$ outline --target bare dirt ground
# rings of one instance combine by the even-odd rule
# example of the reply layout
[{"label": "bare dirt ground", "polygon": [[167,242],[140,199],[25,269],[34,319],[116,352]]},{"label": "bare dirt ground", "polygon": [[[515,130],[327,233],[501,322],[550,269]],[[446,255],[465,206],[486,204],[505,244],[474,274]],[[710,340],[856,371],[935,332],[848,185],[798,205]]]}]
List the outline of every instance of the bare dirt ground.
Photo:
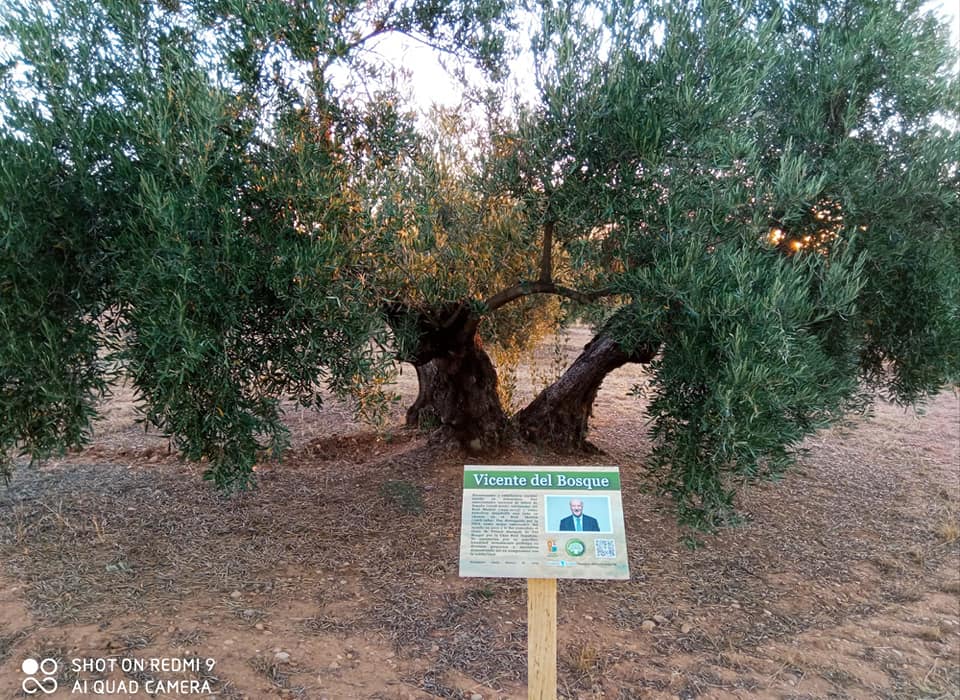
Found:
[{"label": "bare dirt ground", "polygon": [[[198,681],[160,691],[155,697],[290,698],[525,698],[525,587],[520,580],[459,579],[457,573],[462,455],[399,427],[402,405],[379,432],[353,422],[348,408],[333,401],[322,413],[290,409],[295,446],[284,462],[261,465],[257,490],[226,498],[201,480],[202,466],[179,462],[164,438],[138,427],[129,397],[120,392],[108,405],[91,448],[36,469],[20,466],[10,487],[0,490],[0,698],[24,697],[22,663],[25,657],[58,661],[56,697],[144,697],[148,679]],[[561,698],[958,698],[960,690],[960,410],[956,393],[942,393],[920,416],[881,402],[874,415],[809,439],[808,452],[782,482],[749,488],[740,504],[748,519],[743,526],[693,540],[677,527],[671,502],[658,495],[644,465],[648,449],[640,401],[625,394],[643,374],[628,366],[607,379],[597,403],[591,438],[605,454],[572,458],[530,449],[503,454],[499,464],[617,464],[621,467],[632,579],[627,582],[559,582],[559,661]],[[518,401],[544,380],[554,357],[569,359],[588,337],[584,329],[573,329],[565,344],[541,348],[536,367],[519,375]],[[118,667],[152,659],[212,659],[180,670]],[[73,658],[115,660],[115,671],[74,669]],[[397,385],[406,402],[412,399],[415,377],[409,367]]]}]

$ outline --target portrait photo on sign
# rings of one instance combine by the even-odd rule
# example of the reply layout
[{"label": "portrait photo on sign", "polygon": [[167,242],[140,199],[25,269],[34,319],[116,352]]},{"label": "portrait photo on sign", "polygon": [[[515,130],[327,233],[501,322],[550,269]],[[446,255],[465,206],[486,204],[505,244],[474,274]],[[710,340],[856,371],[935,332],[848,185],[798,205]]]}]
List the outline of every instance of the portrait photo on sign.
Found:
[{"label": "portrait photo on sign", "polygon": [[545,495],[546,532],[593,532],[608,533],[612,532],[610,500],[608,496],[596,496],[573,494],[565,495]]}]

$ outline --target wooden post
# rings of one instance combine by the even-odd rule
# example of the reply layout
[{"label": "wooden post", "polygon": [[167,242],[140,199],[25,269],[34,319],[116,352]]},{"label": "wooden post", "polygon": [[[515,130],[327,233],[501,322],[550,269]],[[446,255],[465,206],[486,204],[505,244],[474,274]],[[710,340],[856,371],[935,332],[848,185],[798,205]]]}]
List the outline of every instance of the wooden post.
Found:
[{"label": "wooden post", "polygon": [[528,579],[528,700],[557,700],[557,586],[556,579]]}]

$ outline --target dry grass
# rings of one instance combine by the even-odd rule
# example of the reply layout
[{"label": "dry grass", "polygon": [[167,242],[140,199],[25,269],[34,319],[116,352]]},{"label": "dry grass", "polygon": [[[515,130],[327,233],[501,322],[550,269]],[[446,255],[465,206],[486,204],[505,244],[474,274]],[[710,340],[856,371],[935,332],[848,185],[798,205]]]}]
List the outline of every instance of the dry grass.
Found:
[{"label": "dry grass", "polygon": [[274,687],[280,689],[287,689],[290,687],[289,680],[289,673],[283,671],[284,664],[280,664],[272,661],[265,656],[258,656],[250,659],[248,663],[256,673],[267,678]]},{"label": "dry grass", "polygon": [[936,642],[941,642],[944,638],[944,631],[938,626],[925,626],[916,633],[916,637],[922,640]]},{"label": "dry grass", "polygon": [[205,631],[198,629],[193,629],[184,631],[177,630],[171,637],[170,642],[174,648],[181,648],[185,649],[194,648],[201,644],[208,634]]},{"label": "dry grass", "polygon": [[960,538],[960,521],[958,517],[955,513],[945,517],[943,521],[937,526],[935,532],[940,542],[947,544],[955,542]]},{"label": "dry grass", "polygon": [[890,700],[956,700],[960,695],[960,667],[954,659],[945,663],[936,659],[920,678],[912,679],[898,678],[899,682],[893,690],[884,696]]},{"label": "dry grass", "polygon": [[960,580],[954,580],[943,583],[940,587],[940,590],[945,593],[956,595],[960,595]]},{"label": "dry grass", "polygon": [[31,630],[28,628],[15,631],[9,634],[0,635],[0,662],[2,662],[10,656],[12,649],[16,646],[23,640],[29,637]]},{"label": "dry grass", "polygon": [[585,676],[593,676],[602,670],[601,665],[602,660],[599,649],[587,643],[581,642],[568,645],[560,655],[560,662],[568,668],[572,673]]},{"label": "dry grass", "polygon": [[583,692],[599,693],[602,689],[602,683],[610,668],[624,661],[634,662],[636,658],[625,655],[623,651],[613,648],[602,648],[589,642],[578,641],[568,644],[560,649],[558,667],[562,681],[561,688],[563,696],[572,698],[577,697]]}]

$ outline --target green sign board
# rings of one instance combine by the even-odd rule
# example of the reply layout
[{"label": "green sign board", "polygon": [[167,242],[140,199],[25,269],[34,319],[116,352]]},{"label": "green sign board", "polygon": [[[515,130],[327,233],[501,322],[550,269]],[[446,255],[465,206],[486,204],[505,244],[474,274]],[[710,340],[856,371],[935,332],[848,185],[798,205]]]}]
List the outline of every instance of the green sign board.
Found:
[{"label": "green sign board", "polygon": [[460,576],[547,578],[618,579],[629,578],[618,467],[585,467],[477,466],[467,465],[464,470],[460,560]]}]

